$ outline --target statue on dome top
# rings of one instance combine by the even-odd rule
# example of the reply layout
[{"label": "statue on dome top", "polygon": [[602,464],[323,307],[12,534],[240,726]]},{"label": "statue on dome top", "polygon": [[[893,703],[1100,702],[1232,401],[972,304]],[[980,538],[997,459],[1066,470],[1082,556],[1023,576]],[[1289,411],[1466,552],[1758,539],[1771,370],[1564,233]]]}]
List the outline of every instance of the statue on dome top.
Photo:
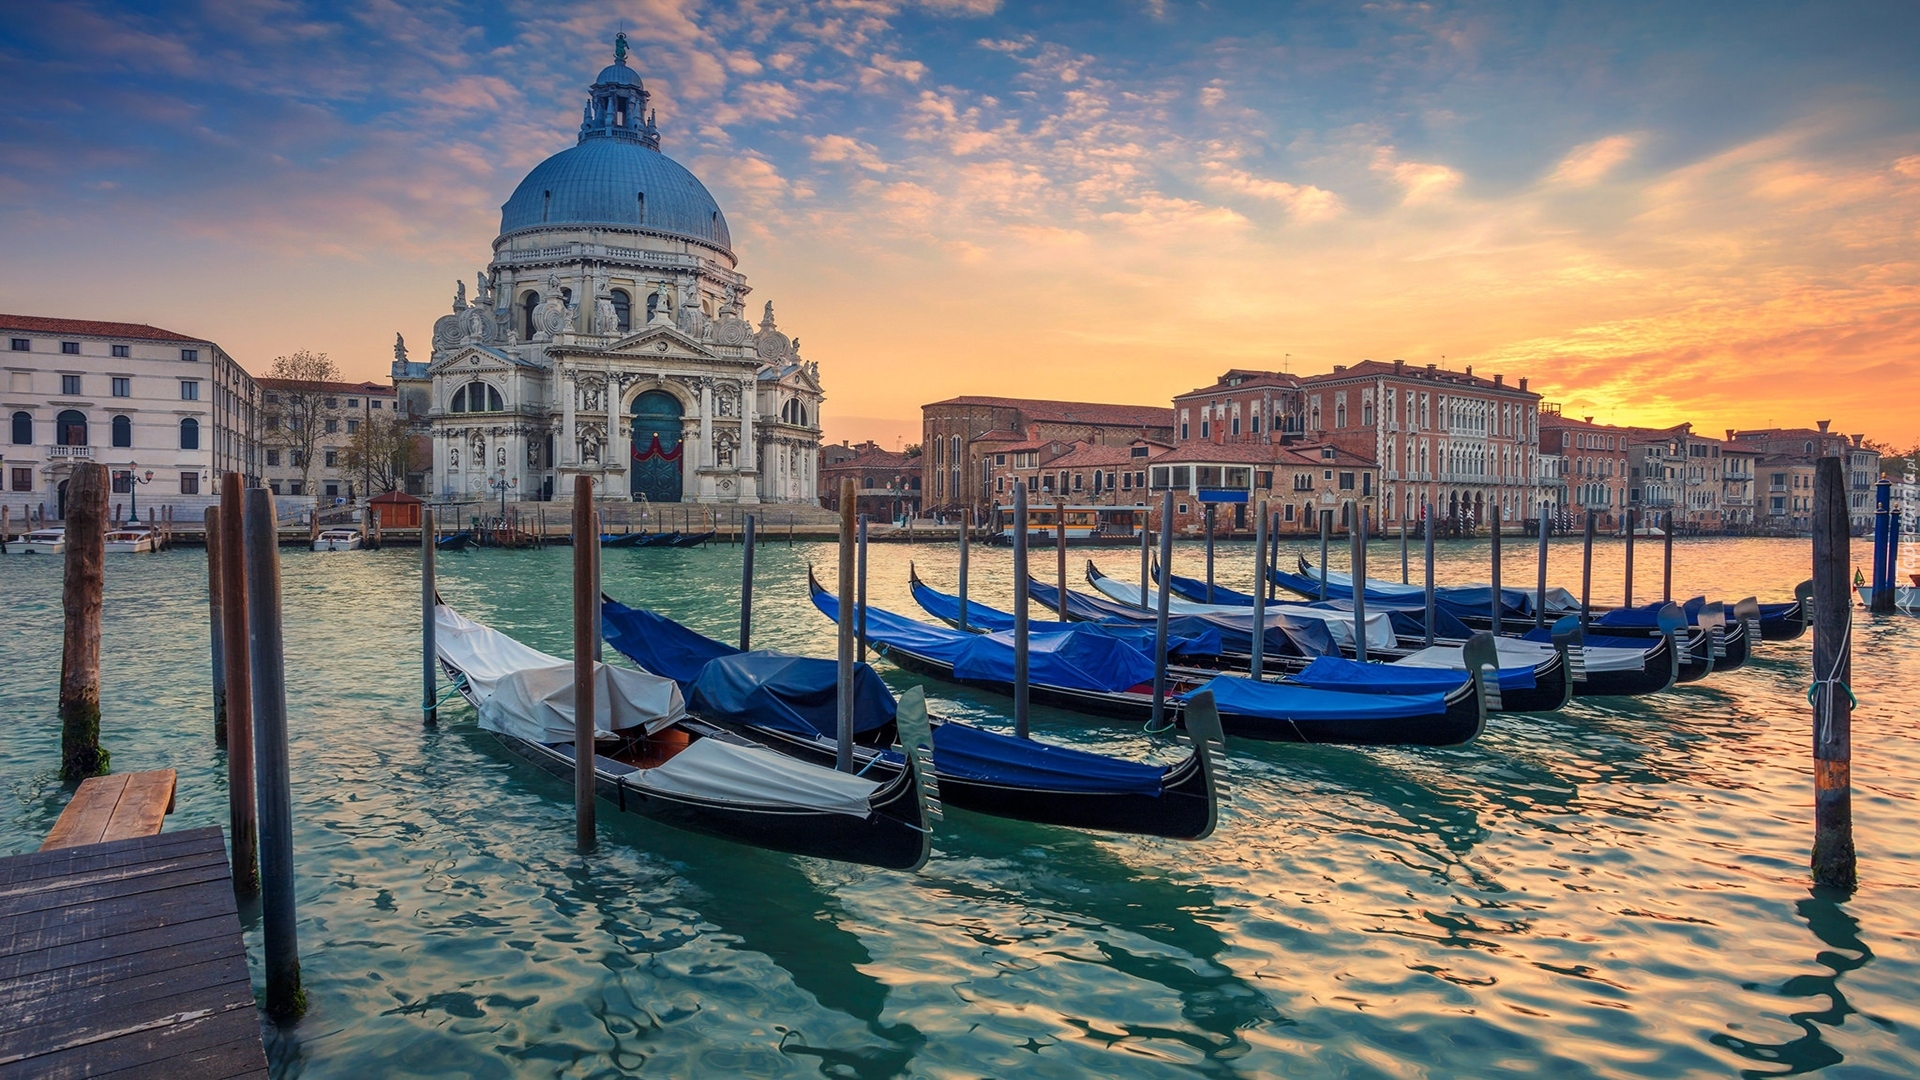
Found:
[{"label": "statue on dome top", "polygon": [[456,279],[456,294],[452,304],[452,309],[455,314],[463,313],[468,307],[464,280]]},{"label": "statue on dome top", "polygon": [[770,300],[766,302],[763,312],[763,316],[760,326],[763,332],[774,329],[775,325],[773,302]]},{"label": "statue on dome top", "polygon": [[616,64],[625,64],[628,53],[628,42],[627,35],[623,32],[618,32],[614,40],[614,55]]},{"label": "statue on dome top", "polygon": [[408,351],[405,345],[403,336],[397,332],[394,348],[394,357],[396,361],[403,364],[408,362]]}]

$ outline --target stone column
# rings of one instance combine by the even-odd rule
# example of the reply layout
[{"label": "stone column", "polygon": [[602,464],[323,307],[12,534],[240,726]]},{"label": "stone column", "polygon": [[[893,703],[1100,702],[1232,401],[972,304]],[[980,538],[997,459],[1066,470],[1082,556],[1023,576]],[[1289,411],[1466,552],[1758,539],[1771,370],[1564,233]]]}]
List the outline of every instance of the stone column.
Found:
[{"label": "stone column", "polygon": [[700,446],[699,465],[703,467],[712,467],[714,463],[712,444],[712,422],[713,390],[711,380],[702,380],[700,387],[699,404],[699,442]]},{"label": "stone column", "polygon": [[563,406],[563,426],[560,434],[556,466],[578,464],[575,437],[577,386],[577,377],[574,368],[563,368],[557,383]]}]

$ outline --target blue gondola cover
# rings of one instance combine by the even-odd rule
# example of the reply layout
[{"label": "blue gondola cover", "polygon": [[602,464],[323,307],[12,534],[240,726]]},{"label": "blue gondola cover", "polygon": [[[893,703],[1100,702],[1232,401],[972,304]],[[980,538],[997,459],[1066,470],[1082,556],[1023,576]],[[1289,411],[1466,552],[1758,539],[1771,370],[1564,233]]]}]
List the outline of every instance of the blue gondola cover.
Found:
[{"label": "blue gondola cover", "polygon": [[[707,663],[686,698],[689,712],[711,720],[736,722],[805,735],[835,736],[837,729],[837,661],[827,659],[800,657],[766,650],[718,657]],[[854,725],[856,733],[878,729],[893,720],[897,706],[891,692],[868,664],[856,664],[854,686]]]},{"label": "blue gondola cover", "polygon": [[1211,690],[1220,713],[1278,720],[1361,720],[1400,719],[1442,715],[1448,710],[1442,693],[1396,695],[1384,694],[1360,694],[1254,681],[1242,676],[1220,675],[1193,691]]},{"label": "blue gondola cover", "polygon": [[1079,792],[1160,795],[1166,768],[1037,742],[949,722],[933,728],[935,756],[942,775],[1013,786]]},{"label": "blue gondola cover", "polygon": [[[1377,663],[1365,663],[1341,657],[1325,656],[1316,659],[1300,672],[1289,677],[1289,681],[1321,689],[1352,692],[1404,694],[1434,693],[1447,694],[1458,688],[1469,676],[1464,670]],[[1533,669],[1529,667],[1500,669],[1499,684],[1502,690],[1532,689],[1536,685]]]}]

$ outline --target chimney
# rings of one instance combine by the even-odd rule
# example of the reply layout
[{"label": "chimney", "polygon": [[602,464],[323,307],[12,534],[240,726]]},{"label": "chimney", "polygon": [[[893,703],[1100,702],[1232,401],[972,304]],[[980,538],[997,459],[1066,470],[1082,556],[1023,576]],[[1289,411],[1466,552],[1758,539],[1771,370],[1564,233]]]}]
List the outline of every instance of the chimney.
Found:
[{"label": "chimney", "polygon": [[1828,432],[1830,423],[1830,420],[1819,420],[1817,422],[1818,430],[1823,434]]},{"label": "chimney", "polygon": [[1465,368],[1465,375],[1470,378],[1473,376],[1473,369],[1471,365],[1467,365]]},{"label": "chimney", "polygon": [[1504,378],[1503,374],[1494,374],[1493,379],[1495,386],[1504,386]]},{"label": "chimney", "polygon": [[1735,429],[1725,429],[1726,433],[1726,441],[1730,442],[1734,441],[1735,433]]},{"label": "chimney", "polygon": [[1528,388],[1529,378],[1524,376],[1518,380],[1519,391],[1527,392]]},{"label": "chimney", "polygon": [[1398,359],[1398,358],[1393,361],[1394,373],[1399,374],[1403,373],[1405,364],[1403,359]]},{"label": "chimney", "polygon": [[1865,434],[1856,434],[1852,436],[1852,445],[1856,448],[1861,448]]},{"label": "chimney", "polygon": [[1347,366],[1342,364],[1337,364],[1333,366],[1333,373],[1337,374],[1345,372],[1347,370]]},{"label": "chimney", "polygon": [[1426,364],[1427,372],[1432,373],[1437,370],[1437,364],[1433,363]]},{"label": "chimney", "polygon": [[1583,418],[1583,422],[1587,424],[1593,424],[1594,416],[1587,416]]}]

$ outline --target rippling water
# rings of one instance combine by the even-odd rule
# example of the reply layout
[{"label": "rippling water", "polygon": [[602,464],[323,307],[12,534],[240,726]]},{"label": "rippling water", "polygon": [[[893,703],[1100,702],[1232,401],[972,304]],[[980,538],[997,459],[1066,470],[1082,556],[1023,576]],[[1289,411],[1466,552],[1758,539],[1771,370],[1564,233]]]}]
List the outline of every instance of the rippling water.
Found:
[{"label": "rippling water", "polygon": [[[1767,646],[1749,667],[1654,698],[1494,720],[1477,744],[1457,750],[1358,750],[1235,742],[1232,797],[1217,835],[1202,844],[1106,837],[950,812],[925,871],[911,876],[772,855],[675,832],[602,808],[600,851],[585,860],[573,853],[570,789],[506,757],[460,705],[429,731],[418,721],[417,550],[317,556],[288,549],[284,561],[302,960],[313,1012],[297,1027],[268,1034],[278,1076],[752,1075],[757,1076],[1445,1076],[1920,1075],[1920,894],[1917,622],[1860,616],[1855,636],[1855,808],[1863,887],[1850,897],[1810,889],[1809,639]],[[109,560],[102,726],[117,769],[178,768],[177,829],[226,822],[223,762],[211,739],[202,552],[185,550]],[[0,558],[2,853],[35,848],[68,796],[57,782],[58,574],[52,559]],[[554,652],[569,651],[568,549],[441,556],[442,592],[466,612]],[[738,548],[606,552],[608,591],[727,638],[737,631]],[[1806,541],[1701,540],[1678,544],[1675,592],[1785,599],[1810,562]],[[807,560],[833,568],[830,547],[772,541],[760,549],[755,643],[830,656],[832,631],[803,596]],[[874,546],[872,602],[908,613],[906,561],[943,588],[954,579],[952,546]],[[1036,709],[1036,733],[1061,742],[1171,760],[1180,750],[1127,728]],[[937,712],[1005,726],[1006,701],[928,683]],[[1485,579],[1485,542],[1442,545],[1442,580]],[[975,549],[974,595],[1005,604],[1007,553]],[[1618,542],[1596,554],[1596,600],[1620,594]],[[1248,547],[1222,545],[1217,579],[1248,587]],[[1578,545],[1555,542],[1553,581],[1578,589]],[[1509,543],[1506,582],[1531,585],[1533,546]],[[1640,597],[1659,589],[1658,547],[1642,546]],[[1109,574],[1137,576],[1135,552],[1093,552]],[[1374,545],[1373,574],[1398,576],[1397,545]],[[1182,546],[1179,571],[1202,574],[1200,548]],[[896,690],[915,680],[881,664]]]}]

